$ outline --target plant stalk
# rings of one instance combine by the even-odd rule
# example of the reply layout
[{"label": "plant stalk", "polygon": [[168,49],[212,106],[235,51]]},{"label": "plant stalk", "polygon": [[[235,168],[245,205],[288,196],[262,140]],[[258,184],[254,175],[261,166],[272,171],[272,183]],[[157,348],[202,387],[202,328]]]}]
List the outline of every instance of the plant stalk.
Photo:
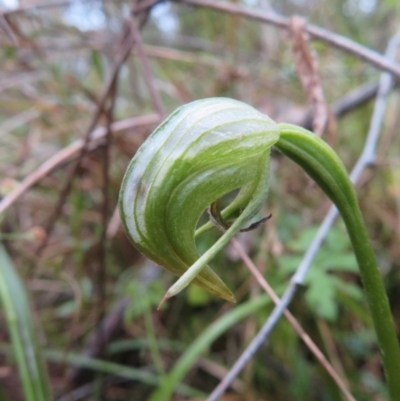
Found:
[{"label": "plant stalk", "polygon": [[400,401],[400,350],[395,327],[384,285],[378,265],[358,203],[355,191],[343,164],[332,149],[323,141],[313,134],[299,127],[288,124],[279,124],[281,135],[276,147],[283,153],[300,165],[317,183],[335,204],[339,211],[344,221],[359,265],[360,273],[381,353],[391,401]]}]

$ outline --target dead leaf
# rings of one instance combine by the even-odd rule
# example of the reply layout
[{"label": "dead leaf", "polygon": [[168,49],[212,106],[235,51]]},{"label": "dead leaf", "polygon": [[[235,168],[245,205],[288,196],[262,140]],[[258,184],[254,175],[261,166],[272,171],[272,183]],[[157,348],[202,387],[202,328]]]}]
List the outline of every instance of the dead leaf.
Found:
[{"label": "dead leaf", "polygon": [[300,17],[291,17],[290,26],[293,38],[293,52],[296,70],[298,74],[304,90],[306,94],[308,103],[311,107],[313,114],[313,131],[319,136],[321,136],[326,126],[328,119],[328,108],[325,100],[318,69],[318,64],[316,56],[310,45],[308,35],[304,28],[305,26],[305,20]]}]

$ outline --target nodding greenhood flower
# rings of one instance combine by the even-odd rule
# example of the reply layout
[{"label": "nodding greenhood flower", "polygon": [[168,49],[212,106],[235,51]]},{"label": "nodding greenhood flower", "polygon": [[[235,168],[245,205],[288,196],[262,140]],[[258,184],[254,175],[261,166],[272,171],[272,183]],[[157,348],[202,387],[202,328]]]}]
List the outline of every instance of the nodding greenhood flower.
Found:
[{"label": "nodding greenhood flower", "polygon": [[[192,266],[191,274],[177,292],[191,282],[229,301],[235,301],[232,293],[212,269],[206,266],[207,262],[260,210],[267,196],[270,149],[280,136],[277,126],[270,118],[242,102],[225,98],[213,98],[193,102],[178,109],[164,122],[153,133],[142,145],[130,163],[123,181],[120,196],[120,213],[128,235],[135,246],[150,259],[179,276],[183,275]],[[224,195],[241,187],[239,194],[223,213],[224,219],[229,220],[235,213],[240,212],[238,217],[215,245],[201,259],[195,244],[195,230],[199,219],[205,209]]]},{"label": "nodding greenhood flower", "polygon": [[[229,301],[235,301],[232,293],[207,264],[216,254],[261,208],[267,196],[270,150],[273,145],[305,170],[336,205],[346,225],[360,269],[361,276],[381,350],[392,398],[397,400],[400,389],[398,374],[400,367],[400,353],[389,305],[376,260],[358,204],[355,192],[344,165],[333,150],[321,139],[312,133],[300,127],[288,124],[277,124],[253,108],[241,102],[225,98],[212,98],[193,102],[178,109],[160,125],[144,143],[133,158],[124,177],[120,194],[120,214],[129,237],[135,246],[150,259],[166,268],[180,277],[168,291],[163,300],[176,294],[191,282]],[[198,233],[215,224],[225,232],[213,246],[200,256],[195,246],[195,229],[201,215],[208,206],[212,222],[199,229]],[[220,213],[218,199],[236,189],[241,189],[233,202]]]},{"label": "nodding greenhood flower", "polygon": [[[141,146],[132,160],[123,179],[120,195],[120,214],[129,237],[135,246],[150,259],[181,277],[167,292],[165,299],[178,293],[191,282],[229,301],[235,301],[232,293],[207,264],[216,254],[261,208],[267,196],[270,152],[273,145],[304,168],[334,202],[341,212],[347,225],[353,226],[356,219],[362,221],[355,193],[344,166],[333,150],[322,140],[312,133],[296,126],[276,123],[247,104],[229,98],[212,98],[193,102],[179,108],[164,121]],[[195,231],[199,218],[208,206],[212,222],[197,231],[201,232],[213,224],[219,226],[224,232],[218,241],[200,257],[195,244]],[[232,203],[220,213],[218,206],[218,198],[240,187],[239,193]],[[349,233],[354,243],[359,237],[354,231]]]}]

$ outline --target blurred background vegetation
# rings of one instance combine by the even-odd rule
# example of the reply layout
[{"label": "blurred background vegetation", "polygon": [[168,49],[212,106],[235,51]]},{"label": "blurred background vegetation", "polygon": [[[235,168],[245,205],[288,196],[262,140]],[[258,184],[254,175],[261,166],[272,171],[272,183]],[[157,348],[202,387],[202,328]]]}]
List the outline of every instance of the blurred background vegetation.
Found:
[{"label": "blurred background vegetation", "polygon": [[[201,400],[212,391],[266,319],[273,306],[230,245],[211,264],[236,294],[238,305],[228,304],[192,286],[156,312],[157,304],[174,277],[143,258],[128,241],[114,212],[122,176],[135,151],[166,114],[188,101],[215,96],[231,97],[247,102],[276,120],[310,126],[306,97],[295,69],[289,32],[239,15],[172,2],[128,1],[59,1],[0,0],[0,196],[3,200],[23,182],[27,189],[0,216],[0,237],[26,289],[38,339],[47,363],[54,400],[163,400],[155,391],[165,376],[175,391],[167,400]],[[343,225],[338,221],[328,236],[308,276],[307,283],[290,306],[292,312],[333,365],[357,400],[385,400],[386,393],[380,359],[350,244]],[[263,214],[274,215],[264,226],[237,237],[270,284],[281,295],[330,205],[323,193],[293,164],[274,152],[270,195]],[[390,95],[374,168],[364,173],[358,189],[360,203],[383,274],[397,327],[400,323],[400,96],[395,89]],[[342,400],[341,392],[284,319],[222,400]],[[327,103],[337,108],[335,127],[323,136],[336,150],[350,171],[363,146],[373,108],[374,92],[380,73],[374,66],[318,40],[313,42]],[[395,0],[341,0],[336,2],[308,0],[232,0],[232,4],[266,12],[273,10],[285,16],[302,15],[309,21],[382,53],[400,25],[400,3]],[[24,398],[4,314],[0,313],[0,399],[18,401]],[[102,97],[120,56],[129,18],[141,29],[118,73],[103,109]],[[220,236],[216,229],[198,238],[199,251],[204,251]],[[360,99],[345,110],[343,102],[350,92]],[[83,139],[90,139],[82,155]]]}]

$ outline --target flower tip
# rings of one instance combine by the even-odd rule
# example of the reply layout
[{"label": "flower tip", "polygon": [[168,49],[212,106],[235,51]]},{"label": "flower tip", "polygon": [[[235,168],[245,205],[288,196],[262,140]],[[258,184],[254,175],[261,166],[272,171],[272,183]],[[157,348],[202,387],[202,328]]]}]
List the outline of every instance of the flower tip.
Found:
[{"label": "flower tip", "polygon": [[224,299],[229,302],[234,303],[236,303],[236,300],[232,293],[228,294],[228,295],[223,297],[223,299]]},{"label": "flower tip", "polygon": [[[221,292],[219,291],[214,294],[225,300],[232,303],[236,303],[237,302],[234,296],[231,291],[229,291],[226,287],[226,290]],[[173,297],[177,293],[171,293],[171,289],[169,289],[165,294],[161,300],[156,310],[160,310],[164,303],[169,299]]]},{"label": "flower tip", "polygon": [[236,300],[232,292],[226,287],[216,291],[212,291],[214,294],[223,299],[227,301],[232,303],[236,303]]},{"label": "flower tip", "polygon": [[166,301],[173,296],[169,293],[169,290],[163,297],[160,302],[157,308],[157,310],[160,310],[165,301]]}]

